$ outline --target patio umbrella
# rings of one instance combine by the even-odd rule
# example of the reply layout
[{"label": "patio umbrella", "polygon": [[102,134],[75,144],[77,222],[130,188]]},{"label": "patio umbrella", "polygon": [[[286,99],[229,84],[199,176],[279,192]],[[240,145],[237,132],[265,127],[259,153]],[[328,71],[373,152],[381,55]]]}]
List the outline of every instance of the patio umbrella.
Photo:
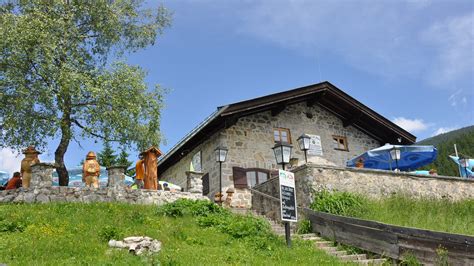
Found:
[{"label": "patio umbrella", "polygon": [[[405,145],[396,145],[386,144],[384,146],[374,149],[368,151],[348,161],[346,165],[349,167],[355,167],[356,164],[361,158],[364,162],[364,168],[386,170],[397,169],[405,171],[410,170],[414,170],[420,167],[428,164],[434,161],[437,156],[437,149],[433,146],[419,146],[413,145],[409,146]],[[399,160],[392,159],[391,153],[399,152]]]},{"label": "patio umbrella", "polygon": [[10,178],[9,174],[8,173],[4,171],[0,171],[0,186],[4,185]]},{"label": "patio umbrella", "polygon": [[[69,181],[68,186],[71,187],[84,187],[85,185],[82,180],[82,167],[74,167],[76,168],[68,169],[69,175]],[[106,187],[108,182],[108,175],[105,167],[101,167],[100,169],[99,184],[100,187]],[[134,183],[134,180],[130,177],[126,175],[125,176],[124,184],[128,186]],[[53,172],[53,186],[58,186],[59,184],[58,180],[58,176],[56,172]]]},{"label": "patio umbrella", "polygon": [[461,168],[460,163],[460,158],[455,156],[451,156],[450,154],[450,159],[454,161],[458,166],[462,177],[474,177],[474,171],[473,173],[474,165],[474,159],[466,159],[468,164],[466,167],[462,166]]}]

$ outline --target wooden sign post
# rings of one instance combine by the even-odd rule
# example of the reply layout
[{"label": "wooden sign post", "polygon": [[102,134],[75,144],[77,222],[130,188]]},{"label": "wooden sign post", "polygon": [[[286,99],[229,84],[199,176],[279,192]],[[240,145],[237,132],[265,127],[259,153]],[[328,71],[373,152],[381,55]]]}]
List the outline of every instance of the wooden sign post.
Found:
[{"label": "wooden sign post", "polygon": [[140,154],[143,155],[144,159],[145,170],[144,183],[144,189],[156,190],[159,188],[158,181],[158,174],[157,167],[158,157],[162,155],[162,152],[157,148],[153,146]]},{"label": "wooden sign post", "polygon": [[296,199],[295,182],[294,173],[282,170],[279,170],[280,195],[281,214],[281,218],[285,223],[285,232],[286,240],[288,247],[291,247],[290,222],[297,222],[297,206]]}]

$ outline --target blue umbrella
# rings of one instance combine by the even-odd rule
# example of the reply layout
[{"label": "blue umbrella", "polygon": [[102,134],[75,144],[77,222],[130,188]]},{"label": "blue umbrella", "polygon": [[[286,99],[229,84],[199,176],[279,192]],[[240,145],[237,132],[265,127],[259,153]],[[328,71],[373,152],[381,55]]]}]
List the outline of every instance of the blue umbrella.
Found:
[{"label": "blue umbrella", "polygon": [[6,184],[10,177],[8,173],[4,171],[0,171],[0,186],[4,185],[5,184]]},{"label": "blue umbrella", "polygon": [[464,177],[468,178],[469,177],[474,177],[474,171],[473,173],[474,165],[474,159],[466,159],[468,160],[468,164],[467,167],[461,167],[460,164],[460,158],[455,156],[449,156],[451,160],[453,160],[458,166],[460,170],[461,176]]},{"label": "blue umbrella", "polygon": [[[76,167],[74,168],[68,169],[69,177],[69,181],[68,186],[71,187],[83,187],[86,185],[85,184],[82,180],[82,167]],[[105,167],[101,167],[100,169],[99,184],[100,187],[106,187],[108,182],[108,175]],[[125,185],[130,185],[134,183],[134,180],[130,177],[126,175],[125,174],[125,179],[124,181]],[[57,172],[53,172],[53,186],[57,186],[59,185]]]},{"label": "blue umbrella", "polygon": [[[433,146],[417,146],[413,145],[409,146],[403,145],[395,145],[387,144],[383,146],[366,152],[348,161],[346,165],[349,167],[354,167],[359,160],[362,159],[364,163],[364,168],[386,170],[397,169],[405,171],[409,170],[413,170],[433,162],[437,156],[437,149]],[[391,153],[400,152],[399,160],[392,159]]]}]

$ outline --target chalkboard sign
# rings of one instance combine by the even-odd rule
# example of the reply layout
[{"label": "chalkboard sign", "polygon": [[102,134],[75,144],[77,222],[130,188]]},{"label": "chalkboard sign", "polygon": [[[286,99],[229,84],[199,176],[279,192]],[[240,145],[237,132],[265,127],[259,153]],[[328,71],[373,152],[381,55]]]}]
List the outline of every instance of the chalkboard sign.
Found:
[{"label": "chalkboard sign", "polygon": [[295,222],[297,221],[297,209],[295,187],[295,183],[294,174],[290,172],[279,170],[280,190],[281,212],[281,217],[282,221],[286,221]]}]

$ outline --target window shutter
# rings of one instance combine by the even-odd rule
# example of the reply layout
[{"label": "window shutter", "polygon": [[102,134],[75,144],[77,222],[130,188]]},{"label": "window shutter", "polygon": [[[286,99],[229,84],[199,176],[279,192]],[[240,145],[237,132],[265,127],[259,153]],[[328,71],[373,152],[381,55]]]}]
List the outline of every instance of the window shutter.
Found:
[{"label": "window shutter", "polygon": [[210,194],[209,193],[210,188],[209,183],[209,174],[207,173],[203,176],[202,177],[203,194],[204,195]]},{"label": "window shutter", "polygon": [[247,184],[246,169],[239,167],[233,167],[233,173],[234,187],[237,188],[247,188]]}]

